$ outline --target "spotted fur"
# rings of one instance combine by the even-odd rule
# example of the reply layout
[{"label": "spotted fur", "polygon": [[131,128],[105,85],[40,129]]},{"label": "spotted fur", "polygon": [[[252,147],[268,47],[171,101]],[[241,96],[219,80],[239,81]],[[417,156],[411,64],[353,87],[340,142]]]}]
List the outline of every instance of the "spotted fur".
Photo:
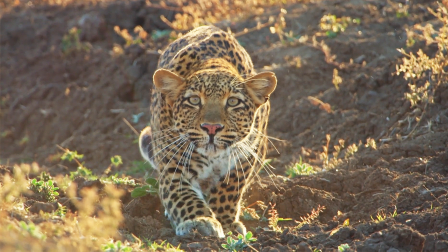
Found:
[{"label": "spotted fur", "polygon": [[224,231],[235,231],[245,234],[247,228],[239,221],[241,197],[248,187],[256,171],[260,168],[266,153],[266,130],[270,106],[268,98],[276,86],[276,76],[271,72],[255,73],[250,56],[234,37],[213,26],[204,26],[195,29],[172,43],[166,48],[159,61],[159,68],[153,76],[154,86],[152,96],[150,127],[145,128],[140,135],[140,150],[143,157],[154,165],[159,172],[159,195],[165,208],[165,212],[176,230],[176,235],[184,235],[195,229],[204,235],[213,235],[224,238]]}]

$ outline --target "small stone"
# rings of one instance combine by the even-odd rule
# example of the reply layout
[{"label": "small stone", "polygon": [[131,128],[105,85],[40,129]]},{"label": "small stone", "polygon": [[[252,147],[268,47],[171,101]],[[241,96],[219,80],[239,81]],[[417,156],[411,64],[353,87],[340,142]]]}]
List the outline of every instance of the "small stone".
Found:
[{"label": "small stone", "polygon": [[365,55],[361,55],[355,59],[354,60],[355,63],[360,64],[365,60],[366,56]]},{"label": "small stone", "polygon": [[200,243],[198,242],[192,242],[194,243],[189,243],[187,246],[191,249],[200,249],[204,246]]},{"label": "small stone", "polygon": [[312,251],[309,245],[305,242],[302,242],[297,246],[296,251],[299,252],[312,252]]},{"label": "small stone", "polygon": [[103,16],[96,12],[89,12],[91,13],[84,14],[78,21],[78,27],[81,31],[80,36],[80,40],[92,42],[96,40],[103,38],[103,36],[106,30],[106,23],[103,17]]},{"label": "small stone", "polygon": [[43,212],[50,213],[56,210],[57,208],[54,203],[53,203],[35,202],[29,209],[30,212],[38,214],[41,210]]}]

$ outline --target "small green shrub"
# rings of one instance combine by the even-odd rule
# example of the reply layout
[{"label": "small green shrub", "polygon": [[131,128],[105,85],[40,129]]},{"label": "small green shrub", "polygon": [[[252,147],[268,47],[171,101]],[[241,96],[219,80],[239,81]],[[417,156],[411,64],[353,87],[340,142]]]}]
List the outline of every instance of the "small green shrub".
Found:
[{"label": "small green shrub", "polygon": [[52,202],[56,201],[56,197],[60,194],[56,191],[60,189],[59,188],[54,186],[54,185],[52,180],[44,181],[38,181],[35,177],[30,183],[30,190],[37,194],[47,201]]},{"label": "small green shrub", "polygon": [[149,178],[145,180],[146,183],[147,184],[139,187],[137,187],[131,192],[131,196],[134,198],[142,197],[149,194],[153,195],[157,195],[158,193],[158,182],[156,179],[152,178]]},{"label": "small green shrub", "polygon": [[102,249],[106,252],[130,252],[133,250],[132,247],[129,247],[124,244],[120,241],[116,241],[118,242],[111,242],[107,244],[103,245]]},{"label": "small green shrub", "polygon": [[19,224],[21,230],[23,235],[27,236],[31,236],[37,238],[41,240],[45,240],[46,239],[46,235],[42,233],[42,232],[38,226],[37,226],[32,222],[27,223],[23,221],[20,221]]},{"label": "small green shrub", "polygon": [[339,33],[344,32],[347,27],[351,24],[355,24],[359,25],[361,21],[360,20],[359,18],[352,19],[351,17],[339,17],[339,19],[336,15],[328,14],[326,15],[325,15],[321,18],[319,26],[320,26],[321,30],[325,31],[326,36],[330,38],[332,38],[336,37]]},{"label": "small green shrub", "polygon": [[152,251],[161,251],[159,250],[165,251],[182,252],[184,251],[180,249],[180,245],[176,247],[175,247],[171,244],[165,241],[162,241],[160,244],[155,241],[152,242],[148,240],[146,240],[144,247],[148,248]]},{"label": "small green shrub", "polygon": [[101,178],[101,181],[104,182],[112,182],[113,184],[120,185],[135,185],[135,180],[128,177],[118,177],[119,175],[117,174],[115,174],[105,178]]},{"label": "small green shrub", "polygon": [[299,162],[292,165],[286,170],[286,175],[291,178],[293,178],[299,175],[308,175],[316,173],[316,172],[312,166],[306,163],[303,163],[301,156]]},{"label": "small green shrub", "polygon": [[150,163],[145,161],[133,161],[129,171],[126,172],[126,174],[131,175],[141,173],[148,173],[154,170]]},{"label": "small green shrub", "polygon": [[347,244],[340,244],[342,245],[338,246],[338,251],[341,252],[345,252],[350,251],[350,246]]},{"label": "small green shrub", "polygon": [[253,234],[249,230],[244,237],[241,233],[237,236],[238,240],[232,238],[232,232],[227,233],[226,244],[221,245],[224,249],[232,251],[243,251],[246,247],[250,245],[251,242],[254,242],[258,239],[254,238],[253,239]]},{"label": "small green shrub", "polygon": [[75,27],[69,30],[67,34],[63,36],[61,44],[61,51],[66,55],[76,51],[90,51],[91,45],[90,47],[88,43],[82,42],[81,43],[80,36],[81,30]]},{"label": "small green shrub", "polygon": [[78,177],[82,177],[90,180],[94,180],[98,179],[98,177],[94,175],[93,175],[91,170],[83,166],[79,166],[75,172],[70,172],[70,179],[73,180]]},{"label": "small green shrub", "polygon": [[120,155],[116,155],[112,157],[111,156],[111,160],[112,166],[113,164],[116,168],[117,167],[122,164],[123,164],[122,159]]}]

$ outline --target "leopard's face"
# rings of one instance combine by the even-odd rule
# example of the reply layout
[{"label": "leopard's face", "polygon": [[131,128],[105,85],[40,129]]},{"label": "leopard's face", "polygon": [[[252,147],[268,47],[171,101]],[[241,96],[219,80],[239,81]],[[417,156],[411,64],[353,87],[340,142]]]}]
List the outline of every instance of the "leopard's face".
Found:
[{"label": "leopard's face", "polygon": [[165,69],[158,69],[154,75],[154,84],[164,96],[165,101],[172,109],[172,121],[174,129],[181,137],[186,138],[192,143],[200,153],[210,157],[217,156],[236,143],[243,141],[250,133],[257,109],[266,102],[276,86],[276,76],[270,72],[266,72],[244,79],[235,72],[213,69],[198,71],[185,79]]},{"label": "leopard's face", "polygon": [[209,156],[214,156],[218,155],[234,144],[244,140],[249,134],[254,118],[255,113],[258,108],[248,93],[245,86],[244,81],[241,77],[225,72],[203,72],[194,75],[185,80],[185,87],[179,94],[173,105],[173,113],[174,127],[182,136],[186,136],[196,147],[199,153]]}]

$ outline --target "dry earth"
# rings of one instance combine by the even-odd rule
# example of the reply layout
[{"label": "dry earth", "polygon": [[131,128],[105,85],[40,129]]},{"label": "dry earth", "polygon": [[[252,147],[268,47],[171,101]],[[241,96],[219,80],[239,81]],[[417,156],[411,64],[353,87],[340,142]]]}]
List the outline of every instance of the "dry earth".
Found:
[{"label": "dry earth", "polygon": [[[412,47],[406,47],[407,29],[419,24],[436,23],[436,18],[428,12],[427,7],[437,8],[436,1],[410,1],[408,16],[396,17],[400,7],[406,1],[358,0],[336,1],[302,1],[300,3],[269,6],[260,14],[248,14],[236,21],[222,21],[215,24],[236,33],[258,26],[257,22],[266,23],[272,17],[279,22],[279,15],[284,17],[285,31],[293,31],[295,38],[309,37],[307,41],[283,40],[267,27],[241,34],[238,39],[251,55],[257,70],[269,69],[277,73],[279,85],[272,97],[272,109],[268,134],[282,141],[272,140],[279,153],[271,146],[269,154],[276,178],[270,178],[264,173],[246,197],[247,205],[258,200],[275,203],[280,217],[298,220],[320,205],[326,208],[313,223],[296,228],[297,222],[280,222],[281,232],[267,231],[267,221],[244,221],[258,239],[251,247],[259,251],[334,251],[342,244],[348,244],[350,251],[448,251],[448,87],[444,84],[434,91],[434,102],[423,109],[416,109],[403,97],[409,88],[403,76],[394,73],[403,56],[397,49],[402,48],[414,52],[421,48],[431,56],[438,48],[418,42]],[[54,176],[76,171],[76,164],[58,160],[61,152],[56,145],[85,154],[84,164],[99,176],[109,168],[110,156],[121,155],[124,164],[107,172],[125,174],[143,183],[145,172],[136,170],[141,159],[132,129],[122,121],[124,117],[138,131],[146,126],[150,116],[148,108],[152,78],[158,59],[157,51],[169,44],[168,37],[153,37],[139,44],[125,46],[125,40],[114,31],[114,25],[131,31],[139,24],[149,33],[171,28],[159,18],[161,14],[171,21],[181,10],[175,6],[150,5],[144,1],[108,1],[101,3],[50,4],[45,1],[32,4],[3,1],[0,22],[0,75],[0,158],[3,165],[37,162],[42,169]],[[124,221],[120,230],[124,240],[131,235],[158,241],[165,240],[187,251],[202,251],[219,250],[225,241],[194,234],[188,237],[177,237],[163,216],[159,200],[153,196],[131,199],[129,187],[122,198]],[[351,24],[342,32],[331,38],[320,30],[319,21],[323,15],[332,13],[338,17],[345,16],[360,20],[360,24]],[[339,139],[345,140],[340,163],[330,170],[320,158],[328,133],[330,137],[328,156],[330,161]],[[292,179],[284,177],[287,165],[299,161],[300,157],[320,172],[312,175],[300,175]],[[86,48],[77,50],[67,45],[63,38],[74,25],[81,29],[80,37]],[[338,90],[332,82],[334,68],[342,79]],[[358,151],[343,159],[351,144],[358,146]],[[78,179],[79,187],[102,185]],[[112,53],[115,43],[124,48],[122,55]],[[376,148],[364,146],[369,138],[375,140]],[[383,213],[387,218],[378,221],[377,213]],[[320,106],[308,97],[313,97],[323,102]],[[313,44],[313,34],[319,43]]]}]

